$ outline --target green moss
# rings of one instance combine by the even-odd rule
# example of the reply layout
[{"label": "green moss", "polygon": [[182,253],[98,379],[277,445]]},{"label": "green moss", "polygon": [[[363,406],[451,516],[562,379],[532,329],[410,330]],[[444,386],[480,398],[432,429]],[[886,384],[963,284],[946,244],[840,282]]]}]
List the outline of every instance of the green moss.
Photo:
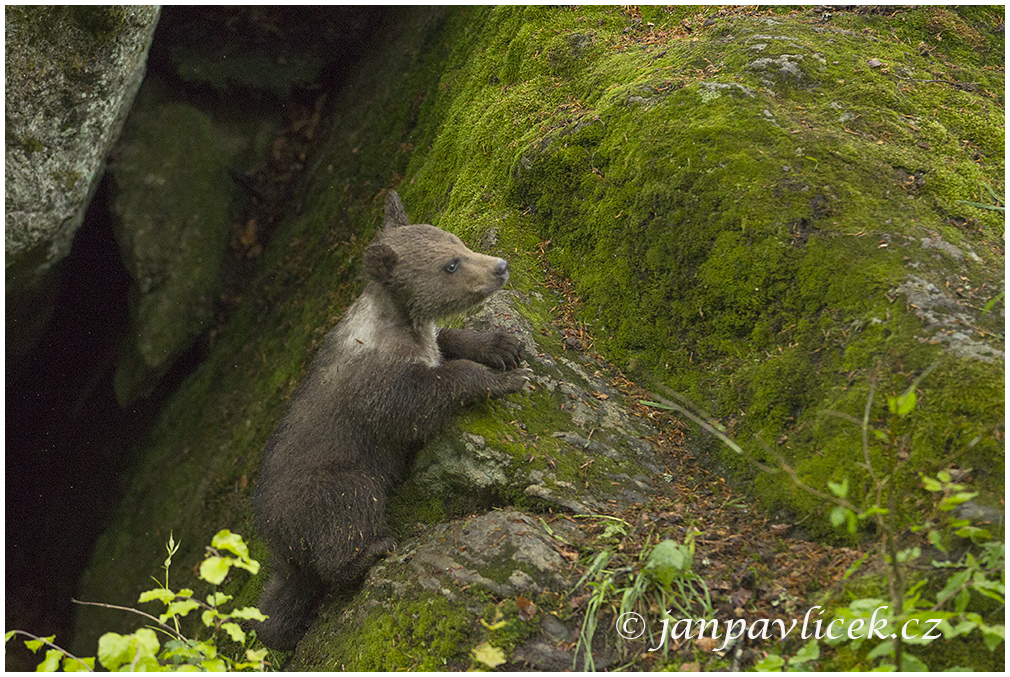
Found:
[{"label": "green moss", "polygon": [[384,671],[397,670],[417,670],[430,671],[442,669],[451,661],[467,663],[466,642],[474,620],[439,594],[422,593],[413,599],[399,601],[390,609],[377,607],[353,628],[345,628],[326,647],[327,658],[324,663],[316,663],[310,658],[304,662],[311,669]]},{"label": "green moss", "polygon": [[[534,31],[538,17],[527,15],[501,66],[511,72],[529,42],[545,47],[526,61],[515,84],[489,88],[481,77],[464,78],[453,72],[442,79],[448,100],[439,119],[454,121],[437,135],[429,153],[416,153],[408,170],[418,194],[447,195],[439,209],[451,224],[454,214],[473,212],[476,201],[511,204],[522,214],[518,228],[538,231],[551,242],[550,259],[571,275],[585,301],[585,318],[609,353],[623,363],[644,361],[660,379],[722,413],[742,412],[737,432],[745,440],[758,431],[769,441],[786,434],[794,454],[802,459],[820,445],[836,446],[808,431],[818,412],[835,405],[830,396],[856,373],[862,392],[877,361],[905,375],[937,358],[937,350],[913,343],[919,324],[884,297],[903,278],[919,235],[941,227],[946,213],[966,214],[959,202],[1002,175],[1002,120],[998,107],[978,104],[979,94],[885,75],[866,65],[864,37],[842,33],[825,42],[801,23],[779,24],[762,57],[801,52],[799,80],[772,77],[778,98],[761,95],[763,73],[750,68],[758,25],[745,18],[694,34],[691,54],[673,39],[656,46],[622,48],[613,9],[599,9],[612,19],[589,33],[561,9]],[[919,59],[900,45],[880,44],[875,53],[884,62],[952,72],[953,66]],[[855,459],[849,446],[802,474],[809,482],[822,483],[824,467],[847,468]],[[495,52],[463,49],[472,75],[497,70]],[[518,9],[490,11],[488,36],[517,16]],[[698,52],[724,71],[718,76],[691,74]],[[881,18],[846,15],[847,28],[879,29]],[[809,501],[785,497],[788,487],[765,498],[810,509]],[[697,83],[704,78],[751,88],[705,88]],[[982,366],[981,382],[998,382],[998,371]],[[959,245],[969,244],[963,231],[943,233]],[[890,392],[900,391],[911,377],[893,378]],[[992,233],[969,246],[984,248]],[[972,147],[979,148],[987,160],[979,164]],[[939,462],[937,449],[920,453]]]}]

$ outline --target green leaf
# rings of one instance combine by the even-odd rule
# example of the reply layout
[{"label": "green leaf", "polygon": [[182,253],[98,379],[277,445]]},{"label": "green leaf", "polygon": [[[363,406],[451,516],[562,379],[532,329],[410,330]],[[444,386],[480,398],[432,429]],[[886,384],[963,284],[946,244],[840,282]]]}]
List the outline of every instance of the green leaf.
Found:
[{"label": "green leaf", "polygon": [[812,639],[806,644],[792,657],[787,661],[790,666],[800,665],[809,661],[818,659],[820,656],[819,645],[817,639]]},{"label": "green leaf", "polygon": [[194,666],[199,664],[206,656],[205,652],[201,650],[202,643],[174,639],[166,642],[165,647],[161,654],[161,659],[177,659]]},{"label": "green leaf", "polygon": [[254,650],[250,649],[246,653],[246,657],[248,661],[257,662],[262,662],[267,657],[269,649]]},{"label": "green leaf", "polygon": [[916,403],[917,397],[914,389],[909,391],[897,397],[888,397],[888,405],[891,413],[902,417],[906,416],[914,410]]},{"label": "green leaf", "polygon": [[878,506],[872,506],[865,511],[862,515],[859,515],[860,519],[871,517],[877,515],[885,515],[889,514],[889,510]]},{"label": "green leaf", "polygon": [[849,487],[848,479],[846,476],[840,484],[829,480],[827,483],[829,490],[836,496],[840,498],[846,498],[848,493]]},{"label": "green leaf", "polygon": [[47,650],[45,659],[37,666],[36,671],[39,672],[54,672],[59,670],[61,660],[63,657],[63,653],[55,649]]},{"label": "green leaf", "polygon": [[1005,291],[1003,291],[988,301],[983,308],[982,317],[992,310],[993,306],[997,303],[1004,297]]},{"label": "green leaf", "polygon": [[231,552],[244,560],[250,560],[248,548],[240,535],[230,532],[230,530],[225,529],[218,532],[213,538],[211,544],[214,548]]},{"label": "green leaf", "polygon": [[785,660],[777,654],[768,654],[754,665],[755,671],[770,672],[779,672],[785,664]]},{"label": "green leaf", "polygon": [[858,526],[856,517],[855,513],[848,509],[846,516],[847,522],[847,527],[850,534],[855,534],[857,530]]},{"label": "green leaf", "polygon": [[[98,660],[101,665],[110,671],[114,671],[124,664],[132,663],[135,659],[139,662],[150,663],[142,660],[146,658],[154,659],[160,646],[156,633],[148,628],[141,628],[131,635],[121,635],[111,632],[105,634],[99,639],[98,654]],[[157,660],[153,662],[157,667]]]},{"label": "green leaf", "polygon": [[247,637],[245,633],[237,623],[223,623],[221,627],[229,636],[234,642],[243,643]]},{"label": "green leaf", "polygon": [[227,664],[220,658],[212,658],[202,662],[201,665],[206,671],[217,672],[222,672],[227,671]]},{"label": "green leaf", "polygon": [[962,613],[965,611],[970,600],[970,593],[968,589],[964,589],[955,595],[954,600],[954,607],[957,612]]},{"label": "green leaf", "polygon": [[159,588],[142,592],[138,600],[138,603],[143,603],[155,600],[161,601],[167,605],[173,600],[175,599],[176,595],[172,590],[164,588]]},{"label": "green leaf", "polygon": [[169,604],[167,609],[164,613],[160,615],[159,620],[163,622],[174,617],[184,617],[193,610],[199,608],[199,604],[196,600],[190,599],[181,599],[183,600],[174,601]]},{"label": "green leaf", "polygon": [[63,670],[66,672],[79,672],[94,671],[95,665],[95,657],[86,657],[78,659],[66,657],[64,661]]},{"label": "green leaf", "polygon": [[215,585],[222,583],[227,575],[234,560],[217,556],[211,556],[204,560],[200,565],[199,574],[200,578]]},{"label": "green leaf", "polygon": [[249,649],[246,652],[246,661],[234,664],[235,671],[247,669],[261,671],[264,669],[263,663],[268,654],[268,649],[255,650]]},{"label": "green leaf", "polygon": [[1005,585],[996,580],[991,580],[986,577],[986,573],[982,571],[976,571],[973,576],[972,583],[972,587],[980,592],[984,590],[990,590],[995,591],[1001,594],[1005,593]]},{"label": "green leaf", "polygon": [[665,587],[669,587],[674,579],[690,570],[692,566],[692,557],[690,549],[685,545],[677,543],[671,540],[666,540],[657,545],[650,554],[645,567],[651,577]]},{"label": "green leaf", "polygon": [[918,559],[921,554],[921,549],[917,547],[913,547],[902,550],[896,553],[896,558],[899,563],[903,563],[910,560]]},{"label": "green leaf", "polygon": [[978,545],[986,542],[992,539],[992,535],[987,529],[971,526],[963,527],[955,531],[955,535],[964,538],[970,538],[974,544]]},{"label": "green leaf", "polygon": [[956,573],[949,577],[944,587],[937,594],[937,601],[945,600],[949,597],[953,596],[954,592],[960,588],[968,582],[971,571],[965,570],[960,572]]},{"label": "green leaf", "polygon": [[[25,640],[24,645],[30,650],[34,653],[37,653],[38,649],[42,647],[45,643],[45,640],[41,639],[37,639],[35,640]],[[51,642],[55,639],[55,635],[53,635],[45,639]]]},{"label": "green leaf", "polygon": [[959,492],[953,495],[946,496],[942,499],[939,505],[940,510],[944,511],[948,511],[970,500],[979,494],[977,492]]},{"label": "green leaf", "polygon": [[846,520],[846,515],[849,511],[848,509],[837,505],[832,511],[829,516],[830,522],[833,527],[840,527]]},{"label": "green leaf", "polygon": [[1001,643],[1005,642],[1005,626],[1001,625],[991,626],[984,625],[980,627],[983,634],[983,640],[990,651],[994,651]]},{"label": "green leaf", "polygon": [[931,544],[943,553],[948,552],[942,541],[942,533],[937,530],[931,530],[928,535],[928,539]]},{"label": "green leaf", "polygon": [[201,615],[201,619],[203,623],[206,627],[213,627],[215,620],[219,615],[216,610],[210,609],[208,610],[204,610]]},{"label": "green leaf", "polygon": [[902,670],[908,672],[929,672],[928,666],[922,661],[906,650],[902,655]]},{"label": "green leaf", "polygon": [[16,633],[16,631],[10,631],[5,633],[5,645]]},{"label": "green leaf", "polygon": [[923,483],[925,489],[931,492],[938,492],[943,490],[942,484],[936,480],[927,476],[923,474],[920,474],[920,478]]},{"label": "green leaf", "polygon": [[253,620],[264,621],[268,618],[255,607],[245,607],[233,611],[229,614],[232,618]]},{"label": "green leaf", "polygon": [[886,656],[893,656],[894,652],[894,643],[890,641],[882,641],[875,646],[867,655],[867,659],[874,660]]},{"label": "green leaf", "polygon": [[473,658],[479,662],[493,669],[506,662],[504,651],[500,648],[491,645],[486,641],[470,651]]},{"label": "green leaf", "polygon": [[255,575],[259,572],[260,566],[259,562],[255,560],[233,560],[232,565],[248,570],[251,574]]},{"label": "green leaf", "polygon": [[216,592],[208,595],[207,600],[208,605],[213,606],[219,606],[225,602],[229,601],[234,598],[221,592]]}]

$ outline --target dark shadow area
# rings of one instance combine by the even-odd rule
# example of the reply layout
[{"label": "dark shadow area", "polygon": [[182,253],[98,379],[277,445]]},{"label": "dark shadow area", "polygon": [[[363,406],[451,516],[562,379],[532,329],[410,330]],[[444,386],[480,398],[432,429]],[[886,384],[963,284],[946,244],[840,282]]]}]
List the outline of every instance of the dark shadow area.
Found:
[{"label": "dark shadow area", "polygon": [[[32,353],[6,362],[6,406],[5,621],[7,629],[23,629],[41,636],[55,634],[69,642],[73,615],[71,597],[93,546],[117,500],[136,445],[143,438],[159,401],[158,395],[126,411],[119,407],[111,384],[117,347],[128,320],[127,294],[131,280],[120,259],[107,208],[110,190],[108,177],[101,184],[74,241],[72,252],[59,266],[59,291],[51,322]],[[22,670],[35,665],[27,651],[12,642],[7,651],[7,667],[12,669],[12,653],[30,662],[15,665]]]},{"label": "dark shadow area", "polygon": [[[207,356],[208,331],[176,362],[151,396],[124,409],[118,404],[112,383],[120,347],[128,328],[131,279],[121,260],[109,206],[115,190],[109,174],[102,180],[68,256],[56,271],[57,300],[41,337],[29,353],[18,356],[8,348],[6,364],[5,630],[20,629],[42,636],[56,635],[57,643],[69,647],[74,630],[74,597],[95,543],[109,523],[163,403]],[[368,43],[368,35],[382,17],[382,7],[165,7],[150,52],[147,75],[161,81],[168,97],[226,117],[251,117],[262,111],[283,111],[295,133],[301,120],[310,118]],[[275,141],[270,160],[246,174],[233,176],[249,193],[239,225],[254,217],[261,225],[260,240],[264,245],[291,194],[292,177],[304,163],[303,149]],[[255,260],[230,253],[223,267],[222,284],[235,296],[254,273]],[[19,639],[7,646],[5,666],[8,670],[33,670],[45,653],[31,654]],[[227,315],[229,305],[222,302],[210,327],[218,326]]]}]

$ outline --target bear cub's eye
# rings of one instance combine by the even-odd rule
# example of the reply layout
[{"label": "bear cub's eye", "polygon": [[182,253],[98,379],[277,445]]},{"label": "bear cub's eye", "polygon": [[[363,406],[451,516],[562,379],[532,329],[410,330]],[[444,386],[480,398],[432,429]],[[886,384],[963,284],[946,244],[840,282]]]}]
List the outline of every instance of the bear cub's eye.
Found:
[{"label": "bear cub's eye", "polygon": [[454,259],[445,264],[444,269],[447,273],[454,273],[458,268],[460,263],[459,259]]}]

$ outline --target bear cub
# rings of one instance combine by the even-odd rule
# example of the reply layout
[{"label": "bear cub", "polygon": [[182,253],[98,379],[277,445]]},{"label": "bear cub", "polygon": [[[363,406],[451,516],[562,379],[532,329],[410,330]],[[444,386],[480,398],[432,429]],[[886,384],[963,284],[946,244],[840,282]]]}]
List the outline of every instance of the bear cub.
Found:
[{"label": "bear cub", "polygon": [[520,367],[519,340],[503,331],[478,332],[437,328],[434,321],[470,309],[504,286],[508,278],[507,261],[471,251],[454,235],[430,225],[410,225],[398,195],[391,191],[386,198],[384,230],[364,253],[364,268],[370,282],[326,338],[306,377],[293,396],[291,406],[266,445],[253,501],[257,531],[271,549],[271,575],[258,606],[269,620],[257,625],[258,636],[269,648],[292,650],[307,630],[326,591],[359,583],[371,565],[397,546],[387,527],[385,512],[388,489],[403,479],[418,449],[469,404],[523,390],[532,372]]}]

